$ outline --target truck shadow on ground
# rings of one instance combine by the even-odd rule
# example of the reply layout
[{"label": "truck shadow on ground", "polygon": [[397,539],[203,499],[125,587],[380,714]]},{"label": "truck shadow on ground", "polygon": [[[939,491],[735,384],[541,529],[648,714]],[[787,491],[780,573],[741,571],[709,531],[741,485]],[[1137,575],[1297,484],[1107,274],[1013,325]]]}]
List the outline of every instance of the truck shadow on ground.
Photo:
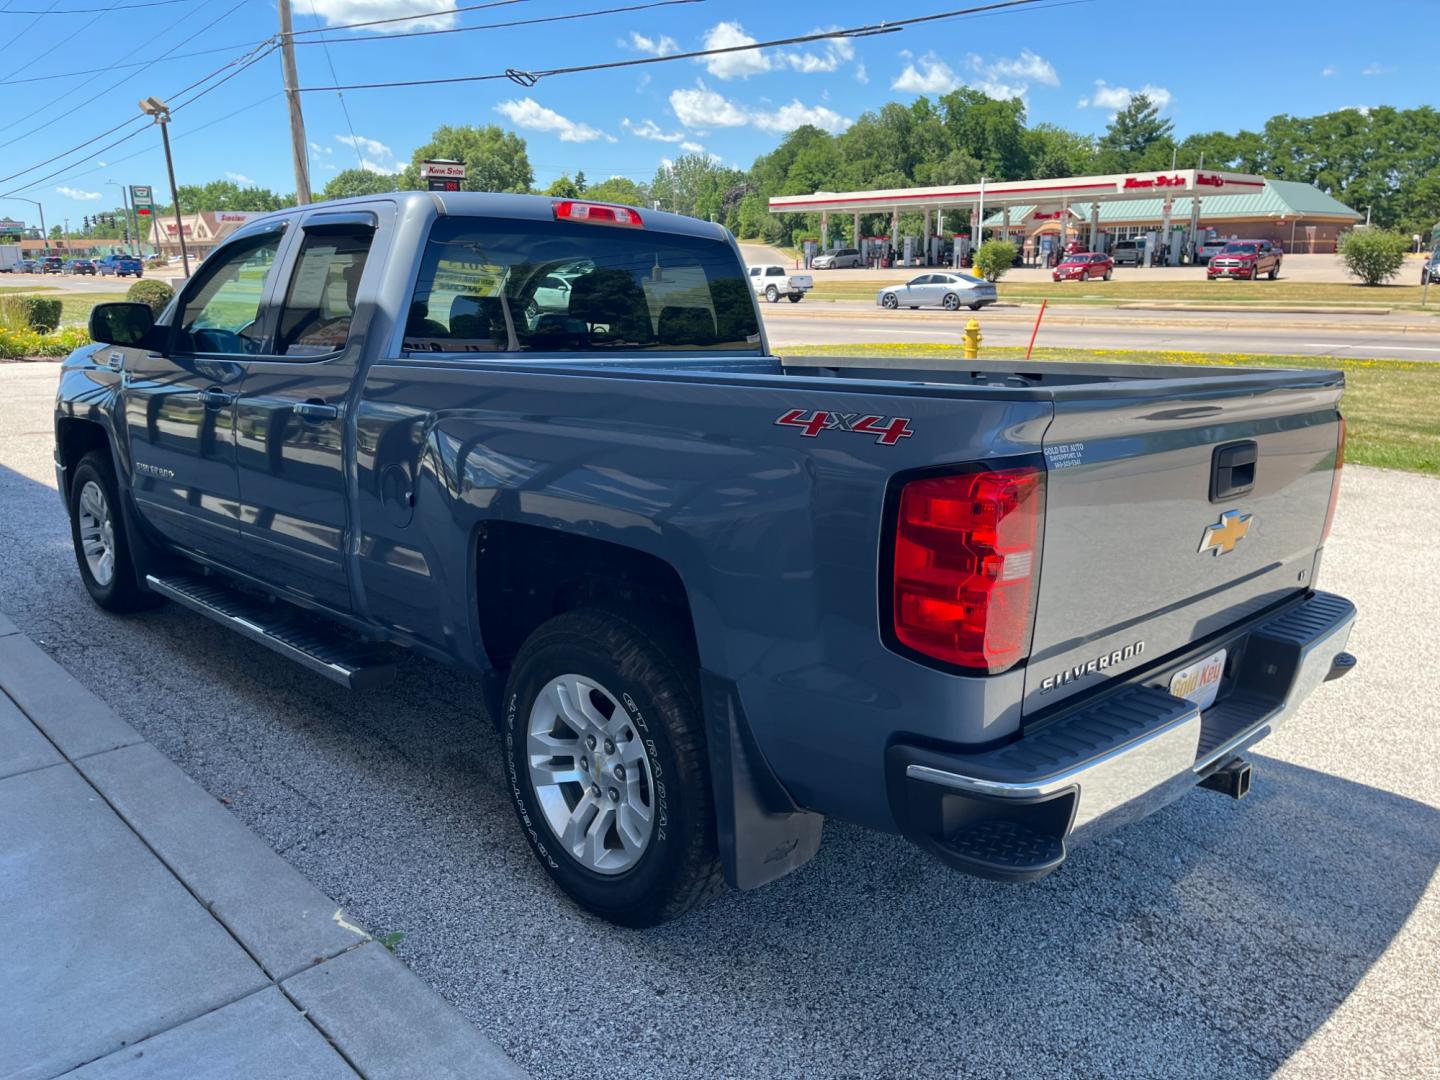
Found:
[{"label": "truck shadow on ground", "polygon": [[[372,931],[404,930],[403,958],[536,1076],[593,1076],[1265,1076],[1291,1057],[1336,1011],[1399,936],[1440,865],[1440,810],[1382,790],[1258,755],[1253,795],[1241,804],[1199,790],[1157,815],[1077,852],[1053,877],[1029,886],[1003,886],[954,875],[900,839],[830,822],[818,858],[794,875],[752,893],[727,895],[685,919],[650,932],[617,931],[577,911],[552,888],[520,837],[502,780],[499,747],[473,678],[424,660],[407,662],[395,687],[354,696],[173,605],[125,620],[94,610],[80,588],[53,491],[0,468],[0,497],[44,501],[43,526],[19,536],[0,564],[0,603],[60,661]],[[1396,1012],[1396,1024],[1427,1023]]]}]

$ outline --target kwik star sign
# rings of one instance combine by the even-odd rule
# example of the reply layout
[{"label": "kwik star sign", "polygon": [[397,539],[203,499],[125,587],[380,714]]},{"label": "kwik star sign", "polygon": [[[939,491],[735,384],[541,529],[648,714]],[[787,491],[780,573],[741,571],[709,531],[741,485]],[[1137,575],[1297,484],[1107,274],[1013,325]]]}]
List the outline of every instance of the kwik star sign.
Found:
[{"label": "kwik star sign", "polygon": [[[1122,189],[1186,188],[1188,184],[1187,178],[1181,175],[1167,175],[1163,174],[1153,177],[1126,177]],[[1197,172],[1194,177],[1195,187],[1204,187],[1223,188],[1227,182],[1226,177],[1216,174],[1207,174]],[[1247,185],[1242,181],[1230,180],[1231,184]]]}]

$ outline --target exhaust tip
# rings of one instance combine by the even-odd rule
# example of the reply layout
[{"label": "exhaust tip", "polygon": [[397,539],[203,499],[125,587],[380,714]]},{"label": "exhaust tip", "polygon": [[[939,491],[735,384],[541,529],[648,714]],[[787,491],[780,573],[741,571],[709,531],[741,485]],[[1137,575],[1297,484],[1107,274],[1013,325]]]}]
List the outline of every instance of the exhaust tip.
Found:
[{"label": "exhaust tip", "polygon": [[1250,793],[1253,768],[1250,762],[1237,757],[1227,761],[1200,782],[1200,786],[1223,793],[1237,800],[1242,799]]}]

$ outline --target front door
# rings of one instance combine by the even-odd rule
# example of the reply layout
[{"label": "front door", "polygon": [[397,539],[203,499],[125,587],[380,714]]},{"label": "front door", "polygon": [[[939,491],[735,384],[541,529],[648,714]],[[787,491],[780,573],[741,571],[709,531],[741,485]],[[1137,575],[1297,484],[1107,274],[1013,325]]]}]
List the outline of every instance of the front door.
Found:
[{"label": "front door", "polygon": [[249,571],[336,610],[351,610],[347,568],[349,526],[345,463],[347,397],[354,381],[366,331],[357,300],[377,220],[371,212],[321,212],[304,219],[279,307],[274,344],[268,355],[249,360],[236,408],[236,440],[243,540]]},{"label": "front door", "polygon": [[123,349],[121,388],[127,436],[128,466],[133,495],[146,521],[175,545],[230,565],[239,553],[239,497],[234,438],[234,405],[244,371],[243,360],[264,346],[271,279],[282,237],[280,228],[274,228],[218,252],[183,290],[172,320],[166,355],[139,348]]}]

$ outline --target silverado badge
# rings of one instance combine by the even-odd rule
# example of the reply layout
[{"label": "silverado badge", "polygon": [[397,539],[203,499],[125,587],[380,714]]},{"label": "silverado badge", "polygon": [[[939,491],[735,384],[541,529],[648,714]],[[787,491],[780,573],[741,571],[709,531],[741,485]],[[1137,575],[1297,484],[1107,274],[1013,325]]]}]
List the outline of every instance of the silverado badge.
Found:
[{"label": "silverado badge", "polygon": [[1222,513],[1218,521],[1207,526],[1202,535],[1198,553],[1212,552],[1217,556],[1231,552],[1241,539],[1245,538],[1251,526],[1253,515],[1236,510],[1229,510]]}]

